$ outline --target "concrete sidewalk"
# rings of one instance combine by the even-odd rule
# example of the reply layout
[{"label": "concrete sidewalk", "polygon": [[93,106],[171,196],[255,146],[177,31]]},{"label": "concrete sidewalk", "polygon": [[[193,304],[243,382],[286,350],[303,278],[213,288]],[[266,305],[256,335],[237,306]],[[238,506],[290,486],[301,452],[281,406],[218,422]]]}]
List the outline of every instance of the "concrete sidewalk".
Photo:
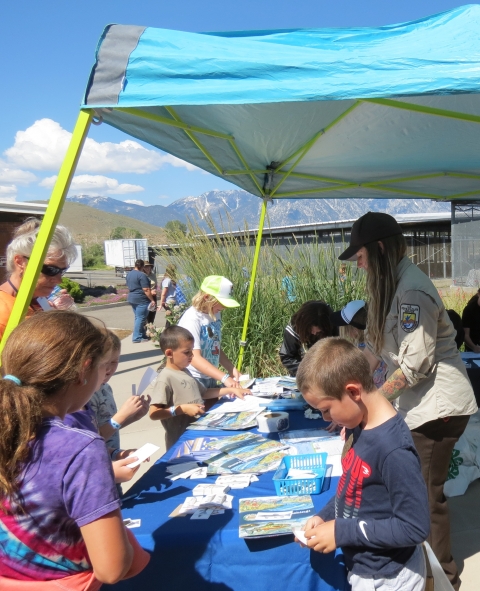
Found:
[{"label": "concrete sidewalk", "polygon": [[[480,479],[471,484],[465,495],[449,499],[451,526],[452,551],[461,573],[462,584],[461,591],[478,591],[480,587],[479,579],[480,565]],[[117,372],[110,380],[118,407],[131,395],[131,384],[138,384],[147,366],[157,369],[162,357],[161,352],[150,343],[133,344],[130,336],[122,340],[122,354]],[[148,442],[158,445],[160,449],[152,458],[153,463],[165,452],[164,431],[159,421],[151,421],[148,415],[139,421],[121,430],[121,448],[137,448]],[[123,486],[124,493],[147,471],[151,464],[143,463],[134,479]],[[164,322],[163,315],[157,315],[156,324],[160,327]]]}]

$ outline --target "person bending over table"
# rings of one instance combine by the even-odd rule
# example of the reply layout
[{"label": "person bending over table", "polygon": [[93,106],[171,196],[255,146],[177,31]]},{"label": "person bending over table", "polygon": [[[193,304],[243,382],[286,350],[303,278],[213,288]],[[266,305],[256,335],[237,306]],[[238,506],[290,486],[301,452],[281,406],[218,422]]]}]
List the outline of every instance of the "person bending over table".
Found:
[{"label": "person bending over table", "polygon": [[279,354],[282,365],[288,370],[290,376],[295,377],[300,363],[306,351],[310,347],[320,339],[332,336],[338,336],[338,330],[332,322],[331,317],[332,311],[329,305],[322,301],[312,300],[304,303],[292,317],[290,322],[284,330],[284,335],[283,342],[280,349]]},{"label": "person bending over table", "polygon": [[153,401],[150,407],[150,419],[161,421],[165,431],[166,450],[170,449],[178,440],[188,427],[197,417],[205,413],[204,400],[231,394],[241,398],[248,394],[252,394],[250,390],[235,387],[213,388],[207,388],[198,380],[191,375],[187,368],[192,363],[194,340],[193,335],[183,327],[173,325],[164,329],[160,336],[160,347],[166,358],[166,366],[160,373],[155,382],[153,389]]},{"label": "person bending over table", "polygon": [[[193,357],[188,369],[192,376],[202,383],[207,388],[216,387],[219,380],[227,388],[238,387],[240,373],[221,349],[221,311],[227,308],[232,308],[240,305],[231,295],[233,284],[223,276],[208,276],[203,281],[199,290],[192,300],[192,306],[186,310],[177,324],[191,332],[194,338]],[[219,369],[219,364],[228,371],[224,372]]]},{"label": "person bending over table", "polygon": [[465,350],[470,352],[480,353],[480,289],[478,291],[469,301],[463,311],[462,316],[462,323],[464,331]]},{"label": "person bending over table", "polygon": [[420,459],[429,497],[431,524],[430,545],[454,588],[458,589],[460,582],[457,568],[451,554],[448,509],[443,489],[448,473],[451,455],[454,445],[464,431],[470,415],[478,411],[471,385],[455,342],[455,331],[436,288],[428,277],[406,256],[407,246],[400,226],[392,216],[384,213],[368,212],[353,224],[349,247],[339,256],[340,260],[357,260],[357,267],[365,269],[369,307],[367,323],[368,347],[388,365],[387,378],[380,390],[389,401],[397,400],[398,410],[410,429]]},{"label": "person bending over table", "polygon": [[[6,256],[7,270],[9,274],[7,281],[0,286],[0,340],[3,335],[14,305],[16,296],[22,282],[25,271],[37,237],[41,222],[35,218],[30,218],[17,228],[12,241],[8,244]],[[37,301],[39,297],[47,298],[55,287],[61,283],[64,274],[77,255],[73,239],[68,229],[62,226],[57,226],[53,234],[41,272],[38,278],[31,302],[25,318],[43,310]],[[73,305],[73,299],[62,289],[63,293],[53,302],[49,302],[53,309],[66,309]]]},{"label": "person bending over table", "polygon": [[340,310],[333,313],[332,318],[332,322],[339,327],[340,336],[351,342],[364,351],[372,368],[374,382],[377,388],[381,387],[385,381],[385,376],[387,367],[384,361],[373,356],[371,352],[366,348],[365,337],[365,332],[367,321],[367,304],[362,300],[355,300],[350,302]]}]

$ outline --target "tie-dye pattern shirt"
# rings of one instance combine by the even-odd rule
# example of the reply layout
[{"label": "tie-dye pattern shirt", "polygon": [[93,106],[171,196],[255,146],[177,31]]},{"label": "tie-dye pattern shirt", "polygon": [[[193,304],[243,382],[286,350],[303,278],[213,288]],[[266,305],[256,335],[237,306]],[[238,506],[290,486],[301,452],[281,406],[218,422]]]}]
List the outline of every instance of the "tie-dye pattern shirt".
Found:
[{"label": "tie-dye pattern shirt", "polygon": [[72,428],[66,425],[58,418],[46,418],[31,446],[31,458],[21,476],[20,495],[22,499],[23,512],[15,501],[9,505],[12,514],[0,511],[0,576],[29,581],[34,580],[40,581],[58,579],[91,569],[80,528],[119,508],[120,503],[115,485],[111,462],[103,439],[93,432]]}]

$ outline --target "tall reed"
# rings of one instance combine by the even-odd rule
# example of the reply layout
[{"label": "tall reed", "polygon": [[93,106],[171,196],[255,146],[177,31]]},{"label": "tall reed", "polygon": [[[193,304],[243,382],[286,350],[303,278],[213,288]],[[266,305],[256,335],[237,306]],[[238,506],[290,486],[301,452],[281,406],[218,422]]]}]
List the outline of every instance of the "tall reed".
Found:
[{"label": "tall reed", "polygon": [[[313,299],[326,301],[335,311],[351,300],[364,298],[365,284],[363,272],[359,272],[355,265],[347,264],[344,278],[340,277],[338,255],[344,245],[324,244],[316,241],[310,244],[293,243],[286,248],[266,243],[261,248],[259,266],[255,283],[242,371],[256,377],[285,374],[279,360],[278,351],[283,339],[283,332],[292,315],[305,301]],[[211,275],[223,275],[234,283],[234,298],[240,303],[240,307],[226,310],[222,314],[222,348],[232,361],[237,360],[244,318],[254,252],[254,245],[248,245],[247,226],[242,236],[225,235],[221,237],[213,225],[212,221],[207,219],[212,236],[207,237],[205,231],[194,223],[190,223],[188,235],[178,232],[171,235],[171,243],[176,243],[175,255],[171,255],[168,249],[158,249],[157,255],[165,265],[172,262],[177,264],[179,272],[190,279],[184,282],[184,290],[189,299],[198,290],[204,277]],[[282,279],[288,274],[295,286],[296,301],[289,302],[282,287]]]}]

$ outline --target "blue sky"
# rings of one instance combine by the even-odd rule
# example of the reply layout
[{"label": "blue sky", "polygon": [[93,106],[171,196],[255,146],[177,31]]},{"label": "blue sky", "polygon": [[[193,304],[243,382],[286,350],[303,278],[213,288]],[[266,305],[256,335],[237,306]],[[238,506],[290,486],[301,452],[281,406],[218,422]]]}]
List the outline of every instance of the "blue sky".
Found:
[{"label": "blue sky", "polygon": [[[104,26],[110,23],[133,24],[189,31],[208,31],[313,27],[377,26],[412,20],[460,6],[466,2],[451,0],[339,0],[327,2],[323,0],[172,0],[81,0],[17,0],[3,3],[0,21],[0,70],[2,78],[0,97],[0,199],[15,199],[23,201],[48,198],[78,112],[80,102],[94,58],[96,45]],[[125,201],[132,200],[147,205],[166,205],[187,195],[198,195],[208,190],[234,188],[230,183],[168,158],[156,158],[157,163],[154,171],[134,173],[117,171],[106,162],[102,170],[80,171],[73,183],[71,194],[87,193],[108,196]],[[89,138],[95,143],[90,144],[99,154],[108,151],[112,154],[121,149],[120,143],[131,138],[105,125],[90,128]]]}]

